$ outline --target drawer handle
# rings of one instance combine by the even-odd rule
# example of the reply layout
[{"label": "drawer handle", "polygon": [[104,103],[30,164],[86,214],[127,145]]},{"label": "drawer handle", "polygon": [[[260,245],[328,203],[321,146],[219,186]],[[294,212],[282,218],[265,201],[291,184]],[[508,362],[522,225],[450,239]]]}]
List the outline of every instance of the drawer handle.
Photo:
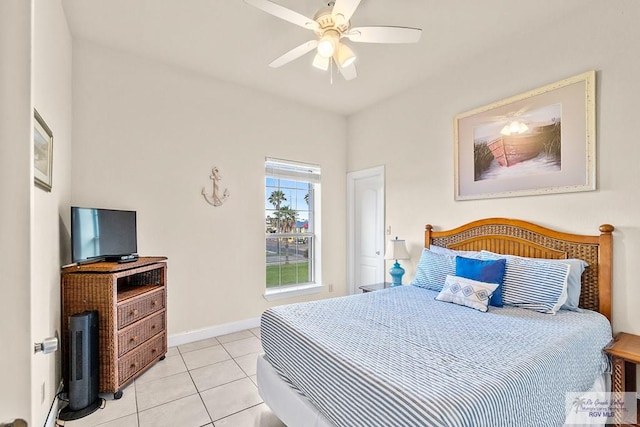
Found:
[{"label": "drawer handle", "polygon": [[151,329],[156,329],[156,325],[154,323],[151,327]]},{"label": "drawer handle", "polygon": [[132,338],[131,336],[130,342],[134,342],[137,341],[138,337],[137,336],[133,336]]},{"label": "drawer handle", "polygon": [[137,315],[138,314],[138,310],[136,309],[134,309],[129,313],[133,316]]},{"label": "drawer handle", "polygon": [[151,304],[153,305],[151,306],[156,306],[157,304],[157,300],[153,300]]},{"label": "drawer handle", "polygon": [[153,353],[157,352],[157,350],[158,349],[154,348],[150,351]]},{"label": "drawer handle", "polygon": [[136,363],[132,363],[130,366],[131,369],[136,368],[137,364]]}]

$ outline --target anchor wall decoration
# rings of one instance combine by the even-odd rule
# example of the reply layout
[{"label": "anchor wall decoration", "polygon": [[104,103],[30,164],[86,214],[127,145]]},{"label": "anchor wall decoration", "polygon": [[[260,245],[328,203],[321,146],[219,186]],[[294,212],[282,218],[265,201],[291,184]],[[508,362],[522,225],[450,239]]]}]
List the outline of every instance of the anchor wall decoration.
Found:
[{"label": "anchor wall decoration", "polygon": [[214,166],[211,173],[209,179],[211,179],[213,183],[213,188],[211,194],[207,194],[205,186],[203,187],[201,193],[207,202],[215,207],[221,206],[228,199],[230,195],[228,189],[225,188],[222,194],[220,194],[220,182],[222,178],[218,168]]}]

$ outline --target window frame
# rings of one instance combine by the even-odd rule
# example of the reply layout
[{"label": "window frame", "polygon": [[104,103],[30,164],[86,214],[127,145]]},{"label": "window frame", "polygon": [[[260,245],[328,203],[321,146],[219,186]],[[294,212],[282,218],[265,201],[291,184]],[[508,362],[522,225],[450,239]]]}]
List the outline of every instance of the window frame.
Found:
[{"label": "window frame", "polygon": [[[295,239],[304,238],[308,239],[308,281],[301,282],[296,277],[296,283],[282,284],[280,278],[280,284],[276,286],[267,286],[266,268],[270,265],[265,251],[265,278],[264,283],[265,289],[264,298],[270,300],[317,293],[322,290],[320,268],[321,263],[320,256],[320,213],[321,169],[319,165],[266,157],[265,162],[265,177],[264,182],[265,204],[265,213],[277,211],[276,207],[270,208],[266,201],[269,189],[277,188],[281,192],[279,182],[284,181],[302,182],[310,185],[308,192],[311,196],[307,202],[308,210],[308,231],[302,232],[270,233],[267,229],[267,217],[271,215],[265,215],[265,249],[269,239]],[[269,178],[279,180],[276,188],[269,184]],[[297,186],[286,190],[301,190]]]}]

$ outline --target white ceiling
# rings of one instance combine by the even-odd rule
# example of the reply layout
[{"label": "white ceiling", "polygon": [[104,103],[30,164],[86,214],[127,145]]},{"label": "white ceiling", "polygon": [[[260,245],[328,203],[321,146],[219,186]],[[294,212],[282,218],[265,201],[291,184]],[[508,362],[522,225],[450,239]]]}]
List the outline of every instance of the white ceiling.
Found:
[{"label": "white ceiling", "polygon": [[[357,56],[358,78],[348,82],[335,74],[331,85],[329,74],[311,67],[313,52],[276,70],[267,66],[272,60],[296,46],[314,37],[313,32],[271,16],[239,0],[62,0],[72,36],[171,64],[220,79],[271,93],[309,105],[342,114],[351,114],[417,84],[432,75],[441,67],[458,63],[462,66],[470,66],[464,59],[488,49],[498,48],[502,40],[523,35],[544,23],[558,20],[575,9],[587,6],[585,0],[485,0],[481,2],[474,0],[363,0],[351,20],[352,26],[391,25],[423,28],[422,38],[418,44],[394,45],[350,43]],[[280,4],[310,17],[327,2],[320,0],[275,0]]]}]

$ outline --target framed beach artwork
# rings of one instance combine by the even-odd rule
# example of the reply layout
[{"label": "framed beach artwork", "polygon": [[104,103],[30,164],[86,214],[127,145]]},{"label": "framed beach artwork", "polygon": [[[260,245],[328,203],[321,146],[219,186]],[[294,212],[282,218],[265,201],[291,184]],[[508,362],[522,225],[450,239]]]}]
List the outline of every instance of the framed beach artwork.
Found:
[{"label": "framed beach artwork", "polygon": [[34,126],[34,181],[36,185],[47,191],[51,191],[52,187],[52,178],[53,136],[52,132],[38,112],[34,110],[35,121]]},{"label": "framed beach artwork", "polygon": [[595,70],[585,73],[457,115],[454,120],[455,158],[455,200],[464,200],[595,190],[596,165],[595,160],[596,147],[595,118]]}]

